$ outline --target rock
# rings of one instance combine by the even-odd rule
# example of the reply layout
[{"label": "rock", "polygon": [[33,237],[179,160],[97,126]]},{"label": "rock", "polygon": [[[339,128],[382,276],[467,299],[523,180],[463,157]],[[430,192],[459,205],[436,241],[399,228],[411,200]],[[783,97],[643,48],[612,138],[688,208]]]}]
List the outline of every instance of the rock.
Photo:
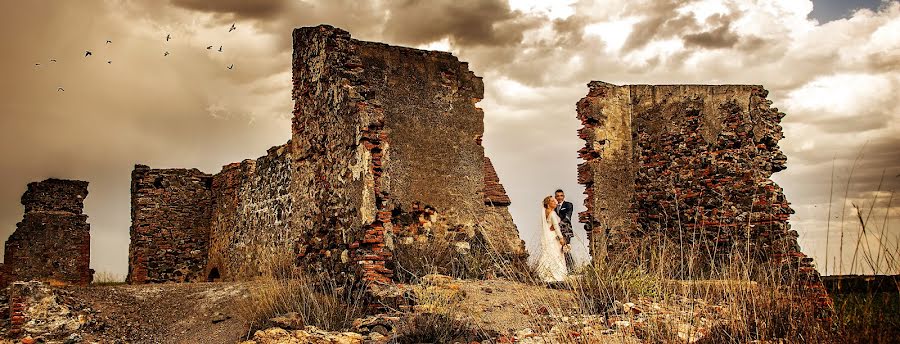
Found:
[{"label": "rock", "polygon": [[421,280],[423,285],[442,286],[448,284],[453,281],[453,277],[439,274],[429,274],[424,276],[423,276]]},{"label": "rock", "polygon": [[528,338],[533,337],[536,335],[533,331],[533,330],[529,328],[527,328],[516,331],[515,336],[517,339],[521,340],[525,338]]},{"label": "rock", "polygon": [[231,319],[231,316],[229,315],[224,314],[224,313],[217,312],[212,315],[211,321],[215,324],[218,323]]},{"label": "rock", "polygon": [[299,313],[293,312],[283,314],[279,315],[268,320],[268,325],[271,327],[276,327],[288,330],[298,330],[302,329],[305,325]]},{"label": "rock", "polygon": [[65,339],[64,344],[72,344],[79,343],[82,341],[82,337],[78,334],[76,333],[74,333]]},{"label": "rock", "polygon": [[619,328],[626,328],[631,326],[631,322],[622,320],[618,321],[616,321],[613,323],[614,327]]}]

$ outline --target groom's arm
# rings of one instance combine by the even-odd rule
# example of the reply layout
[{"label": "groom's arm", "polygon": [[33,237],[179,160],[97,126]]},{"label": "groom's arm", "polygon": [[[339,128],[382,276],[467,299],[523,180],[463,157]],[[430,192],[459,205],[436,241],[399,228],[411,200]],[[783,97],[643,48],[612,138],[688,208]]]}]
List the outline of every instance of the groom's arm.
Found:
[{"label": "groom's arm", "polygon": [[563,221],[568,223],[571,224],[571,219],[573,212],[573,206],[571,202],[565,202],[562,211],[562,217]]}]

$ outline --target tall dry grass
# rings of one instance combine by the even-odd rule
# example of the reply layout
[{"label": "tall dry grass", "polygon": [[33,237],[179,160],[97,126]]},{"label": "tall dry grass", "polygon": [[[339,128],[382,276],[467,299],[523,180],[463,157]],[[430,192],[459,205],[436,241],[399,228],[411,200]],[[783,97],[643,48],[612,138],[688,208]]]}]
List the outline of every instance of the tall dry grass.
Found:
[{"label": "tall dry grass", "polygon": [[258,330],[271,326],[269,320],[277,316],[290,316],[297,322],[296,326],[315,326],[323,330],[340,331],[350,328],[354,319],[364,316],[367,307],[364,287],[352,283],[329,272],[314,273],[294,267],[292,255],[274,254],[260,259],[260,268],[261,274],[250,287],[247,297],[238,303],[239,316],[249,324],[248,337]]}]

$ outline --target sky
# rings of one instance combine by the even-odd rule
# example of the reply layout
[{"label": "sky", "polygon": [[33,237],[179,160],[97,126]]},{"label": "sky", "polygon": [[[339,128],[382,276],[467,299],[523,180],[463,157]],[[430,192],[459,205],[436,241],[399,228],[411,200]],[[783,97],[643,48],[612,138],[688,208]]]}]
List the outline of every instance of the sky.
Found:
[{"label": "sky", "polygon": [[[702,0],[576,0],[544,2],[531,0],[337,1],[266,0],[72,1],[37,0],[25,2],[0,1],[0,76],[0,239],[12,233],[24,210],[19,201],[27,183],[53,177],[90,181],[85,207],[91,226],[91,268],[124,276],[127,269],[130,216],[130,172],[138,162],[156,168],[193,167],[214,174],[226,164],[264,155],[267,148],[284,143],[290,138],[291,29],[327,23],[349,31],[355,38],[454,53],[484,80],[485,134],[483,144],[513,202],[510,209],[530,252],[537,253],[540,200],[558,188],[565,189],[577,212],[584,210],[582,188],[576,181],[577,151],[583,144],[576,134],[575,103],[587,93],[587,83],[593,79],[618,84],[763,84],[770,92],[769,99],[788,116],[782,120],[786,137],[780,144],[788,159],[788,169],[774,176],[797,212],[790,218],[804,252],[815,258],[820,272],[831,273],[900,272],[888,266],[885,252],[900,253],[900,198],[892,196],[900,184],[900,17],[900,1]],[[576,224],[575,255],[585,260],[585,232]],[[859,218],[867,225],[863,237]]]}]

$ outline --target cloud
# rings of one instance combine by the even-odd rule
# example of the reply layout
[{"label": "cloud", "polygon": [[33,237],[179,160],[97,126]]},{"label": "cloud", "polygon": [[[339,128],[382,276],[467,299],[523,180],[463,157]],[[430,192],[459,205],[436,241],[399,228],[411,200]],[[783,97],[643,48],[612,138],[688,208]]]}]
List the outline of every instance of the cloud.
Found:
[{"label": "cloud", "polygon": [[219,0],[215,1],[197,0],[172,0],[171,3],[175,6],[191,10],[222,14],[229,14],[239,19],[271,19],[276,17],[284,10],[288,7],[289,1],[285,0],[256,0],[252,1],[232,0]]},{"label": "cloud", "polygon": [[512,11],[506,1],[496,0],[485,1],[471,0],[449,0],[431,1],[401,0],[399,1],[390,1],[384,10],[388,15],[384,29],[384,35],[399,42],[414,45],[419,45],[447,38],[454,44],[461,46],[483,45],[504,46],[516,44],[523,39],[523,31],[537,24],[535,20],[518,11]]}]

